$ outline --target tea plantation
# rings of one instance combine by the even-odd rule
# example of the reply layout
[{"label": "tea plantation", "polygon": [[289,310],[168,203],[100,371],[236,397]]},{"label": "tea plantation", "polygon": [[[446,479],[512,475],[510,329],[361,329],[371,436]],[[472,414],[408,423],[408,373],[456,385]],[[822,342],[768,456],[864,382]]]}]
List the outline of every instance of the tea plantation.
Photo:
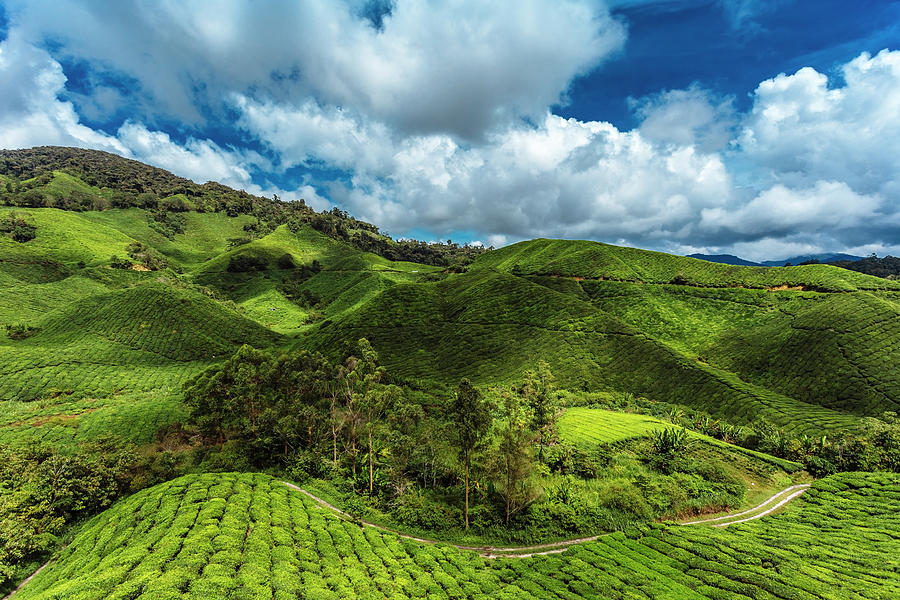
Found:
[{"label": "tea plantation", "polygon": [[[537,239],[497,249],[392,239],[339,209],[317,212],[303,203],[258,197],[214,183],[199,185],[153,167],[102,152],[48,147],[0,152],[0,580],[2,596],[48,559],[50,564],[14,595],[15,599],[317,598],[546,598],[886,599],[900,597],[900,282],[826,265],[768,268],[733,266],[596,242]],[[812,482],[812,487],[771,516],[722,528],[674,524],[747,508],[775,490]],[[304,484],[347,512],[442,543],[425,544],[341,517],[282,482]],[[462,546],[551,544],[546,555],[490,558]],[[552,544],[575,536],[598,539],[563,547]]]},{"label": "tea plantation", "polygon": [[598,598],[893,598],[900,594],[900,535],[900,483],[895,476],[850,473],[821,480],[781,515],[721,529],[666,524],[604,536],[550,556],[490,559],[446,545],[425,545],[343,520],[269,476],[244,474],[212,474],[184,477],[135,494],[88,522],[65,551],[18,594],[19,599],[182,598]]}]

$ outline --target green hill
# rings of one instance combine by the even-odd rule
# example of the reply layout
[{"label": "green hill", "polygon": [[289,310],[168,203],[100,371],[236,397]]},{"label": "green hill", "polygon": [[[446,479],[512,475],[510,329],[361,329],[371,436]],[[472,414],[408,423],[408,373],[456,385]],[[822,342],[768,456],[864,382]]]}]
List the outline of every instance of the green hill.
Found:
[{"label": "green hill", "polygon": [[470,598],[585,598],[608,597],[647,598],[888,598],[900,594],[896,570],[900,541],[888,533],[900,528],[900,482],[891,474],[844,474],[819,481],[781,515],[720,529],[699,526],[655,525],[645,529],[607,535],[546,557],[490,559],[446,545],[425,545],[344,520],[269,476],[244,474],[209,474],[184,477],[132,495],[88,522],[55,561],[17,594],[20,600],[125,598],[161,600],[179,598]]},{"label": "green hill", "polygon": [[3,339],[0,343],[0,398],[24,400],[38,397],[52,390],[70,390],[80,395],[174,387],[204,365],[227,356],[243,343],[262,347],[271,345],[279,340],[278,336],[197,292],[151,281],[139,286],[90,296],[50,313],[43,320],[30,324],[37,327],[37,333],[23,340]]},{"label": "green hill", "polygon": [[525,275],[540,275],[659,284],[668,283],[706,287],[739,287],[752,288],[801,287],[805,289],[837,292],[863,290],[900,290],[900,283],[865,275],[826,265],[766,268],[727,265],[663,253],[586,241],[536,239],[511,245],[483,255],[475,261],[473,268],[488,268]]},{"label": "green hill", "polygon": [[769,313],[754,328],[732,330],[709,346],[709,355],[719,366],[747,377],[755,383],[798,399],[861,414],[879,414],[883,411],[900,409],[900,311],[900,295],[878,296],[868,293],[822,295],[798,304],[793,309]]},{"label": "green hill", "polygon": [[547,361],[563,388],[590,390],[612,387],[700,409],[747,424],[760,416],[789,429],[816,430],[853,426],[853,419],[839,412],[797,400],[744,381],[728,371],[715,368],[645,334],[588,302],[519,277],[480,268],[438,283],[400,285],[387,290],[343,318],[321,324],[299,342],[326,352],[341,345],[341,341],[365,336],[373,342],[391,373],[413,379],[431,379],[450,385],[463,376],[485,384],[516,379],[542,359]]},{"label": "green hill", "polygon": [[[55,547],[60,555],[15,598],[521,598],[881,598],[896,597],[900,485],[893,474],[842,474],[821,480],[779,516],[722,529],[651,523],[656,516],[718,511],[770,493],[769,487],[845,469],[895,469],[896,427],[884,412],[900,410],[900,283],[822,264],[787,268],[739,267],[589,241],[531,240],[497,250],[392,239],[337,209],[319,213],[304,204],[257,197],[213,183],[199,185],[152,167],[101,152],[49,147],[0,152],[0,449],[11,463],[0,470],[0,581],[5,586]],[[534,539],[565,532],[625,529],[554,555],[491,560],[449,545],[424,545],[343,520],[269,476],[256,473],[176,475],[206,470],[267,468],[313,478],[347,510],[368,510],[425,533],[459,530],[459,470],[446,403],[463,377],[472,380],[496,405],[493,439],[473,466],[473,529],[479,540]],[[498,519],[503,469],[495,454],[521,442],[525,464],[539,426],[530,423],[517,434],[510,426],[527,420],[528,409],[497,416],[525,397],[555,410],[556,395],[522,373],[546,363],[568,411],[541,449],[545,464],[532,467],[541,485],[520,487],[540,509]],[[79,449],[111,433],[134,445],[113,486]],[[246,349],[210,384],[205,429],[184,399],[184,382],[230,357],[245,343],[269,353]],[[666,451],[652,433],[672,430],[668,420],[596,409],[596,405],[639,410],[747,446],[743,449],[690,431],[703,442]],[[174,479],[134,494],[83,524],[75,524],[121,495],[166,479]],[[402,391],[372,383],[381,376],[361,336],[371,341],[386,381],[404,386]],[[90,510],[78,503],[98,488],[111,495]],[[332,364],[301,354],[277,355],[284,349],[320,350]],[[265,409],[245,401],[260,382]],[[75,539],[65,549],[58,537],[64,524]],[[524,537],[508,538],[490,528],[513,527]],[[58,474],[79,489],[57,491]],[[257,361],[264,376],[242,380]],[[28,531],[28,543],[17,547],[16,531]],[[372,475],[372,497],[358,494]]]}]

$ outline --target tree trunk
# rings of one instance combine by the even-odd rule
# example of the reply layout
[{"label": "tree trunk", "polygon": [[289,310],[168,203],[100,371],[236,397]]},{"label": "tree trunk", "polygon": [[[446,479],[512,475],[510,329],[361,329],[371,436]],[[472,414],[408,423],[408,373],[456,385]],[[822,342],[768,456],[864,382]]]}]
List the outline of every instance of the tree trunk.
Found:
[{"label": "tree trunk", "polygon": [[352,469],[352,481],[353,487],[355,490],[357,467],[356,437],[354,434],[351,440]]},{"label": "tree trunk", "polygon": [[464,512],[465,526],[465,530],[468,531],[469,525],[469,461],[467,458],[465,468],[465,508]]},{"label": "tree trunk", "polygon": [[370,426],[368,434],[368,450],[369,482],[369,495],[372,496],[373,492],[373,479],[374,481],[373,472],[374,474],[373,465],[373,442],[371,428]]},{"label": "tree trunk", "polygon": [[510,465],[507,457],[507,469],[505,502],[506,506],[506,516],[505,523],[507,527],[509,526],[511,507],[512,478]]},{"label": "tree trunk", "polygon": [[333,466],[336,470],[338,461],[337,448],[336,421],[336,414],[335,402],[336,400],[334,396],[332,396],[331,401],[331,424],[333,440]]}]

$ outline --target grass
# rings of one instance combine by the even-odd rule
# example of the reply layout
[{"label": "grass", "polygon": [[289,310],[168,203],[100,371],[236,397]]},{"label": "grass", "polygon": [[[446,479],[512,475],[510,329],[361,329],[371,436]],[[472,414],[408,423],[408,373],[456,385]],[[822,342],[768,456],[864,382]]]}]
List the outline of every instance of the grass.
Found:
[{"label": "grass", "polygon": [[[654,432],[679,427],[661,419],[641,414],[620,412],[586,407],[573,407],[567,409],[558,423],[560,439],[564,442],[586,447],[602,444],[611,444],[651,436]],[[788,473],[793,473],[803,468],[801,464],[744,448],[689,430],[688,434],[703,445],[712,447],[727,462],[734,462],[737,454],[751,460],[771,465]],[[748,468],[744,472],[754,469]]]},{"label": "grass", "polygon": [[184,233],[175,235],[171,241],[149,226],[146,212],[140,209],[116,209],[111,210],[83,213],[83,218],[91,222],[115,229],[127,236],[157,250],[168,258],[170,262],[186,269],[195,268],[228,250],[228,239],[244,237],[243,225],[253,221],[252,217],[245,215],[229,217],[222,213],[199,213],[191,212],[183,213],[186,221]]},{"label": "grass", "polygon": [[492,560],[445,545],[423,545],[344,521],[268,476],[245,474],[190,475],[134,494],[85,524],[59,558],[18,593],[21,600],[117,598],[277,598],[587,598],[604,597],[697,599],[708,598],[889,598],[900,593],[895,557],[900,553],[900,539],[887,533],[900,528],[900,480],[888,474],[843,474],[820,481],[779,515],[718,530],[702,527],[663,525],[604,536],[556,555]]},{"label": "grass", "polygon": [[127,256],[126,248],[134,240],[116,229],[101,223],[92,222],[80,213],[47,208],[37,209],[14,209],[0,206],[0,218],[12,210],[28,213],[37,227],[35,239],[25,243],[18,243],[5,236],[0,236],[0,254],[4,263],[31,262],[36,260],[51,261],[70,267],[82,261],[91,266],[108,264],[111,256],[115,254],[121,257]]}]

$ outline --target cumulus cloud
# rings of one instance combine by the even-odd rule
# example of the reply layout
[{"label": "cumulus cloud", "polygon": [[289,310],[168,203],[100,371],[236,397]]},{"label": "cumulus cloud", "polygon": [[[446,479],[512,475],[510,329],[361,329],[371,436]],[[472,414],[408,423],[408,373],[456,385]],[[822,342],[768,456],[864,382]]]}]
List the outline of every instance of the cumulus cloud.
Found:
[{"label": "cumulus cloud", "polygon": [[601,238],[641,236],[644,240],[684,234],[703,207],[719,206],[730,197],[730,180],[720,157],[699,153],[690,147],[660,148],[645,140],[638,132],[621,132],[609,123],[583,122],[547,114],[537,127],[516,126],[492,136],[486,144],[478,147],[460,146],[448,137],[434,136],[407,139],[391,148],[393,156],[386,171],[355,171],[351,184],[336,182],[330,192],[341,204],[364,217],[400,230],[422,227],[442,233],[469,228],[518,239],[540,235]]},{"label": "cumulus cloud", "polygon": [[398,1],[378,30],[349,3],[315,0],[278,3],[277,10],[261,10],[251,3],[219,2],[189,3],[176,2],[146,3],[116,1],[85,3],[73,0],[31,1],[14,4],[11,20],[35,41],[51,37],[61,45],[60,53],[89,59],[139,81],[145,106],[193,123],[203,119],[203,109],[215,111],[228,93],[253,93],[280,101],[312,96],[324,104],[355,106],[399,131],[421,133],[445,132],[469,139],[481,138],[486,130],[524,115],[539,115],[549,106],[562,100],[572,78],[597,66],[606,57],[623,46],[625,30],[599,3],[571,1],[525,0],[512,9],[501,3]]},{"label": "cumulus cloud", "polygon": [[763,192],[750,201],[733,210],[722,208],[703,209],[701,227],[713,230],[723,229],[740,234],[761,234],[786,236],[796,231],[809,233],[862,226],[878,216],[882,201],[880,197],[861,195],[855,192],[844,182],[819,181],[813,187],[806,189],[792,189],[779,184]]},{"label": "cumulus cloud", "polygon": [[789,185],[805,186],[820,179],[833,179],[844,182],[860,193],[885,192],[896,200],[900,191],[897,180],[900,175],[900,52],[884,50],[873,57],[865,53],[842,67],[845,85],[831,88],[826,76],[809,67],[803,68],[792,75],[782,74],[761,83],[756,90],[753,107],[745,121],[738,141],[741,153],[760,169],[760,174]]},{"label": "cumulus cloud", "polygon": [[124,153],[125,149],[116,139],[82,125],[71,103],[58,100],[57,95],[63,88],[65,77],[59,64],[44,51],[31,45],[14,31],[0,46],[0,133],[0,146],[7,148],[19,148],[42,144],[51,145],[66,145],[96,148]]},{"label": "cumulus cloud", "polygon": [[734,137],[733,129],[737,124],[737,117],[732,98],[718,98],[712,93],[695,84],[686,89],[665,91],[639,99],[630,99],[631,108],[641,120],[640,131],[647,138],[657,142],[687,146],[694,146],[703,151],[718,151],[724,149]]}]

